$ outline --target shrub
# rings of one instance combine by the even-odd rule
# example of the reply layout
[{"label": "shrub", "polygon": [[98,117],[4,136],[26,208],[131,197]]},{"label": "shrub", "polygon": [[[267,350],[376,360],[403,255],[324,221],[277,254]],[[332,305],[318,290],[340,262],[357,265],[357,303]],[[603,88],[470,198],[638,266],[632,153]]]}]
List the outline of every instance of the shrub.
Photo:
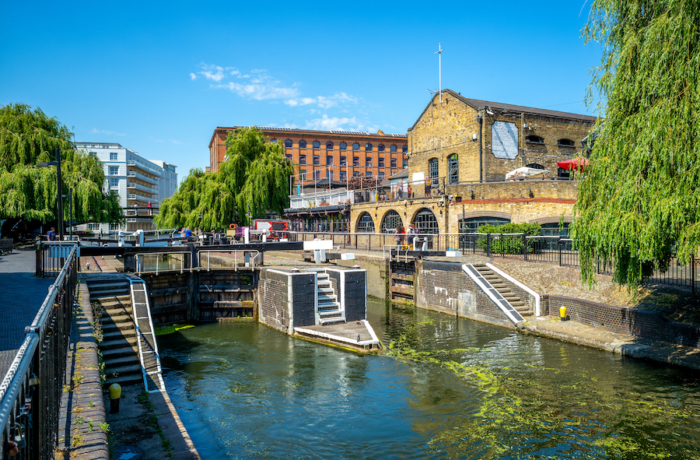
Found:
[{"label": "shrub", "polygon": [[[511,234],[513,233],[524,234],[528,236],[535,236],[540,234],[541,230],[541,225],[536,223],[535,224],[523,223],[518,224],[514,223],[510,223],[501,226],[487,225],[482,225],[477,229],[477,233],[496,234]],[[523,240],[522,235],[504,235],[497,237],[491,237],[491,253],[514,254],[523,254]],[[478,249],[487,250],[487,236],[481,236],[477,242]],[[527,251],[532,252],[532,248],[529,247]]]}]

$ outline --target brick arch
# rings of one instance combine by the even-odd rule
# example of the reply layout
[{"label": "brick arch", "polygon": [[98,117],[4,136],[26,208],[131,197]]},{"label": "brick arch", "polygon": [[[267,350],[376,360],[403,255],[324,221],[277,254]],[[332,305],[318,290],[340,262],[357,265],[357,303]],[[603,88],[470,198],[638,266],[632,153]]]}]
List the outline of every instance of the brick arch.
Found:
[{"label": "brick arch", "polygon": [[413,213],[409,221],[405,224],[414,223],[417,215],[422,211],[426,210],[431,212],[435,218],[437,222],[438,228],[438,233],[447,233],[447,229],[444,228],[444,219],[439,212],[439,208],[436,207],[433,209],[429,206],[418,207]]},{"label": "brick arch", "polygon": [[[546,216],[530,220],[529,223],[549,224],[550,223],[559,223],[561,216]],[[567,223],[571,223],[573,217],[569,215],[570,216],[564,215],[563,222]]]},{"label": "brick arch", "polygon": [[373,233],[378,231],[376,220],[369,211],[362,211],[358,216],[354,223],[354,232],[357,233],[358,231],[358,226],[360,221],[365,214],[369,215],[370,219],[371,218],[374,225],[374,229]]},{"label": "brick arch", "polygon": [[507,219],[512,222],[512,215],[511,213],[496,211],[491,211],[485,210],[487,211],[478,211],[466,212],[458,215],[458,219],[466,219],[484,217],[489,217]]},{"label": "brick arch", "polygon": [[396,212],[399,216],[401,220],[404,227],[407,227],[409,222],[406,221],[407,217],[402,215],[401,211],[402,210],[398,209],[389,208],[384,212],[378,220],[380,224],[378,228],[375,224],[375,228],[377,232],[381,232],[382,230],[382,226],[384,223],[384,221],[388,214],[392,211]]}]

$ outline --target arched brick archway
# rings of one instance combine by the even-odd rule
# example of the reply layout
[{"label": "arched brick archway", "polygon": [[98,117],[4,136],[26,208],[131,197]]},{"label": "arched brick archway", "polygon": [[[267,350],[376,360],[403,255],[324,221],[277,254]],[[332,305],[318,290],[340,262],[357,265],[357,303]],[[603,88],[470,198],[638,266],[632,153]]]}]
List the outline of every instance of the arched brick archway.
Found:
[{"label": "arched brick archway", "polygon": [[416,233],[420,233],[440,234],[440,226],[437,217],[431,209],[427,208],[421,208],[413,215],[411,222],[416,230]]},{"label": "arched brick archway", "polygon": [[377,228],[373,219],[370,213],[365,211],[359,215],[355,224],[355,231],[358,233],[375,233]]},{"label": "arched brick archway", "polygon": [[384,214],[381,219],[381,226],[378,232],[385,233],[393,233],[398,225],[406,226],[407,225],[404,221],[399,212],[393,209],[388,209]]}]

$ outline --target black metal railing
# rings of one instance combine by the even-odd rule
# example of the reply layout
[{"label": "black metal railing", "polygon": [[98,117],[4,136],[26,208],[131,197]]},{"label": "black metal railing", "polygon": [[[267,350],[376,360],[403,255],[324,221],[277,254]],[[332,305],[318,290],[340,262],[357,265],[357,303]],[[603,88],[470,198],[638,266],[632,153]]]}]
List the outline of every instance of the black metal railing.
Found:
[{"label": "black metal railing", "polygon": [[77,247],[74,243],[69,252],[65,255],[64,264],[34,320],[25,330],[26,336],[0,387],[0,423],[3,460],[9,457],[20,459],[52,459],[58,441],[60,402],[65,378],[66,362],[70,333],[70,326],[76,294],[78,261]]}]

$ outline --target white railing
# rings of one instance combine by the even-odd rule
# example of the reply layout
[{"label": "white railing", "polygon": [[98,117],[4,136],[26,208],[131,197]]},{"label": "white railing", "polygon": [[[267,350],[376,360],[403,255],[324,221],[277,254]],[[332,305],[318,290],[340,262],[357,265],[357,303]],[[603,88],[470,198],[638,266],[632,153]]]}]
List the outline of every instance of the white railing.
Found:
[{"label": "white railing", "polygon": [[[237,271],[239,267],[253,268],[259,263],[260,253],[256,250],[202,250],[198,252],[198,266],[200,270],[205,270],[209,271],[213,269],[217,270],[222,269],[232,269]],[[224,262],[225,258],[233,261],[233,266]]]},{"label": "white railing", "polygon": [[157,183],[157,179],[151,178],[138,173],[133,171],[127,171],[127,177],[130,177],[137,178],[141,180],[155,184]]},{"label": "white railing", "polygon": [[353,191],[349,191],[342,189],[343,190],[319,192],[314,194],[290,195],[290,208],[295,209],[314,208],[314,207],[343,205],[354,202],[354,195]]},{"label": "white railing", "polygon": [[138,184],[131,182],[127,182],[127,188],[135,188],[146,192],[149,193],[157,194],[157,188],[154,186],[146,186],[139,184]]},{"label": "white railing", "polygon": [[162,175],[160,171],[154,168],[150,168],[149,166],[142,164],[132,160],[128,160],[127,163],[128,166],[132,166],[137,167],[152,174],[159,176]]},{"label": "white railing", "polygon": [[128,194],[126,199],[133,200],[138,200],[148,202],[157,203],[158,199],[157,198],[149,197],[145,197],[141,195],[135,194]]}]

